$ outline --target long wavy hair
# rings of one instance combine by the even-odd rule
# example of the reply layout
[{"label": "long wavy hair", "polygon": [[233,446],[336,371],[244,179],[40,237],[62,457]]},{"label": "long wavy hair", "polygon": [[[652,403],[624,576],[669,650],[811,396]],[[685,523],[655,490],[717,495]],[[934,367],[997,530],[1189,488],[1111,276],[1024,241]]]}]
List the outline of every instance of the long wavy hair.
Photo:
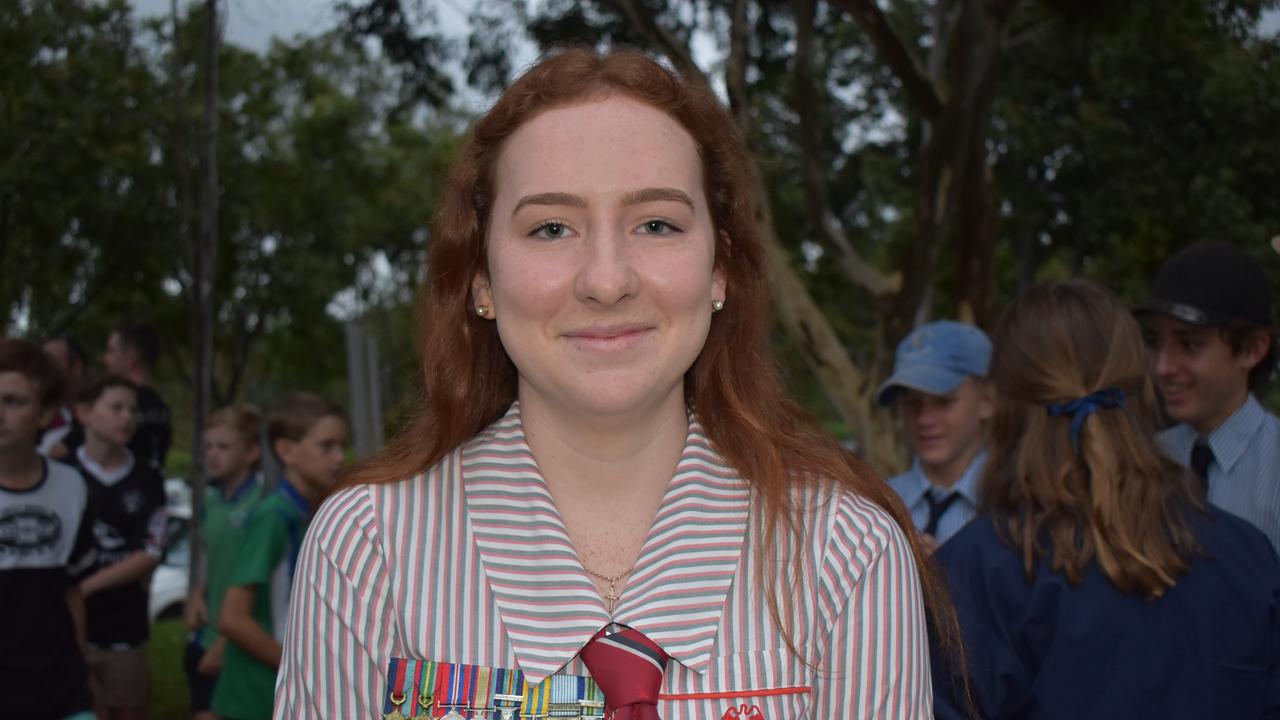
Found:
[{"label": "long wavy hair", "polygon": [[[1051,556],[1052,568],[1077,585],[1086,566],[1095,560],[1109,581],[1120,590],[1156,599],[1174,585],[1199,547],[1188,524],[1190,512],[1203,508],[1203,501],[1185,470],[1162,453],[1155,439],[1156,398],[1139,325],[1117,297],[1091,281],[1075,280],[1034,286],[1005,311],[995,330],[991,377],[997,397],[986,473],[982,480],[982,501],[1021,553],[1029,581],[1042,556]],[[1122,408],[1102,408],[1085,420],[1076,445],[1070,437],[1071,415],[1050,416],[1046,406],[1070,401],[1110,387],[1120,389],[1127,398]]]},{"label": "long wavy hair", "polygon": [[[685,80],[640,53],[621,51],[601,55],[573,48],[544,58],[515,82],[473,127],[448,176],[433,224],[424,293],[420,296],[417,321],[424,397],[406,428],[380,453],[350,468],[343,484],[394,482],[424,471],[501,416],[517,396],[517,372],[501,344],[494,324],[474,315],[470,294],[473,277],[487,272],[485,240],[494,192],[494,165],[505,140],[524,123],[547,109],[610,96],[624,96],[656,107],[675,119],[696,141],[703,165],[704,185],[716,236],[715,265],[724,275],[733,298],[714,318],[704,347],[685,377],[685,394],[715,447],[752,487],[765,530],[756,550],[772,556],[781,532],[801,540],[804,534],[789,501],[796,484],[822,477],[855,492],[887,510],[910,537],[935,631],[948,648],[960,648],[953,609],[900,501],[884,482],[819,428],[807,412],[789,398],[771,352],[767,273],[752,196],[752,166],[733,120],[711,92]],[[771,614],[794,652],[793,635],[783,617],[791,618],[794,594],[760,571],[758,580],[767,586]],[[802,569],[803,542],[792,542],[796,557],[785,566]]]}]

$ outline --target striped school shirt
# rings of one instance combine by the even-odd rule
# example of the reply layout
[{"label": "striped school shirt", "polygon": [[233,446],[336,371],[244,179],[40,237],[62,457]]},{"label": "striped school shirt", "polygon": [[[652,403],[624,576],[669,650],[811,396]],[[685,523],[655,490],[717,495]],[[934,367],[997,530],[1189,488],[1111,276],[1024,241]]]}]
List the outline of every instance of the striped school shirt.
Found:
[{"label": "striped school shirt", "polygon": [[[612,618],[580,562],[523,434],[517,402],[502,418],[423,474],[400,482],[346,488],[323,504],[312,524],[301,554],[277,689],[275,718],[381,718],[388,691],[386,672],[391,657],[522,670],[530,684],[554,674],[588,675],[577,653],[596,632],[612,621],[639,629],[670,654],[657,709],[664,720],[747,718],[766,720],[932,717],[932,702],[927,637],[917,570],[908,543],[891,517],[862,497],[823,484],[796,491],[796,509],[807,532],[802,566],[758,556],[752,546],[764,523],[753,511],[750,488],[714,450],[696,420],[691,420],[685,449]],[[792,654],[771,618],[765,593],[753,579],[759,563],[776,575],[798,569],[800,577],[787,593],[793,635],[802,657]],[[790,540],[779,540],[776,557],[790,558]]]},{"label": "striped school shirt", "polygon": [[959,497],[941,516],[937,526],[936,539],[939,544],[944,543],[960,530],[977,515],[980,502],[979,482],[987,459],[986,451],[977,454],[958,481],[950,488],[942,488],[934,485],[925,473],[919,458],[915,459],[908,471],[889,480],[888,484],[902,498],[910,513],[915,527],[923,532],[927,525],[929,514],[929,504],[925,497],[926,493],[934,493],[935,497],[941,498],[952,492],[958,493]]},{"label": "striped school shirt", "polygon": [[[1275,549],[1280,553],[1280,418],[1266,411],[1251,393],[1246,402],[1207,438],[1214,457],[1207,470],[1210,503],[1248,520],[1266,535]],[[1197,438],[1196,430],[1184,422],[1160,433],[1160,440],[1167,454],[1179,463],[1189,467],[1192,448]]]}]

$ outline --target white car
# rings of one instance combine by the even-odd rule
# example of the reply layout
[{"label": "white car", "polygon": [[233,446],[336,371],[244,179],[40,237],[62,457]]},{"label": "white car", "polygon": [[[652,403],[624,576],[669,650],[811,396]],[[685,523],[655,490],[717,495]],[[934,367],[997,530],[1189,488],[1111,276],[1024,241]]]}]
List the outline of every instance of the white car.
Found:
[{"label": "white car", "polygon": [[183,478],[165,480],[165,489],[168,503],[169,521],[167,531],[168,543],[165,555],[161,563],[152,574],[150,590],[149,611],[151,623],[159,619],[181,618],[188,593],[190,554],[190,544],[189,531],[192,512],[190,487]]}]

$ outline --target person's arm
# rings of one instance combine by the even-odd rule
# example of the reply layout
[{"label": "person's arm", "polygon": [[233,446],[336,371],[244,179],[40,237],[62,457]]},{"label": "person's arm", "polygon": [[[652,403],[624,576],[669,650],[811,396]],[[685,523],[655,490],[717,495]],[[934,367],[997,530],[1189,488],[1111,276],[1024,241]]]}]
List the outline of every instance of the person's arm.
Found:
[{"label": "person's arm", "polygon": [[[1049,627],[1052,622],[1027,601],[1024,594],[1030,591],[1018,552],[996,541],[990,518],[981,516],[973,522],[986,523],[983,535],[972,533],[948,541],[936,555],[939,567],[946,579],[959,624],[964,636],[964,673],[958,665],[960,658],[949,658],[940,653],[934,656],[935,713],[939,720],[959,720],[973,717],[1004,717],[1020,714],[1028,691],[1035,681],[1034,663],[1027,660],[1019,649],[1038,648],[1040,642],[1024,633],[1020,627],[1031,618],[1034,626]],[[967,674],[967,688],[961,678]]]},{"label": "person's arm", "polygon": [[[368,488],[357,487],[338,492],[321,507],[306,534],[298,561],[278,683],[274,714],[275,720],[291,720],[302,717],[320,720],[344,720],[362,717],[382,717],[387,665],[392,656],[408,657],[408,650],[401,648],[396,635],[391,583]],[[402,562],[425,562],[425,558],[402,558]]]},{"label": "person's arm", "polygon": [[135,583],[144,583],[158,565],[164,554],[167,539],[165,535],[168,517],[164,504],[162,481],[157,476],[149,480],[147,490],[147,504],[144,509],[146,520],[131,531],[128,539],[129,545],[137,549],[118,562],[102,568],[85,579],[80,584],[80,589],[86,598],[98,592]]},{"label": "person's arm", "polygon": [[278,667],[280,663],[282,648],[275,638],[252,617],[252,609],[260,586],[231,586],[227,591],[222,602],[218,627],[220,633],[252,657],[272,667]]},{"label": "person's arm", "polygon": [[194,630],[203,626],[208,620],[208,609],[205,599],[207,589],[203,582],[193,585],[189,593],[184,609],[184,621],[188,628]]},{"label": "person's arm", "polygon": [[829,618],[830,635],[812,686],[812,713],[815,718],[845,718],[856,707],[858,719],[910,720],[933,717],[929,649],[918,570],[907,539],[887,514],[869,510],[863,505],[844,500],[836,510],[818,580],[835,594],[847,596],[847,603]]},{"label": "person's arm", "polygon": [[144,550],[137,550],[118,562],[103,568],[84,579],[80,584],[80,591],[86,598],[102,591],[144,581],[159,564],[159,559]]},{"label": "person's arm", "polygon": [[216,676],[219,672],[223,663],[227,642],[225,637],[219,636],[212,646],[203,654],[197,665],[197,671],[202,674],[210,676]]},{"label": "person's arm", "polygon": [[82,655],[88,657],[86,609],[83,596],[76,584],[72,583],[67,588],[65,597],[73,623],[77,644]]}]

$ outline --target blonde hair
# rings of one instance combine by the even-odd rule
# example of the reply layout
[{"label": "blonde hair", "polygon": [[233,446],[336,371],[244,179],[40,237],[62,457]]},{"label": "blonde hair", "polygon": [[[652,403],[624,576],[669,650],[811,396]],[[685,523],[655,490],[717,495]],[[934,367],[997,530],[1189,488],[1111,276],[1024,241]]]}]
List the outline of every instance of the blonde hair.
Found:
[{"label": "blonde hair", "polygon": [[[1188,523],[1188,512],[1204,508],[1185,470],[1164,455],[1155,441],[1155,393],[1148,371],[1147,354],[1137,322],[1116,297],[1094,282],[1075,280],[1041,285],[1028,290],[1001,318],[995,332],[991,378],[997,394],[987,468],[982,483],[982,501],[1021,552],[1029,581],[1041,556],[1050,554],[1054,571],[1063,573],[1073,585],[1080,582],[1084,568],[1094,559],[1116,588],[1155,599],[1174,585],[1198,547]],[[1071,437],[1072,415],[1050,416],[1047,405],[1067,402],[1111,387],[1124,392],[1127,401],[1119,408],[1102,408],[1085,419],[1076,444]]]},{"label": "blonde hair", "polygon": [[[260,446],[260,436],[262,424],[262,415],[257,407],[251,404],[239,403],[218,408],[209,415],[206,424],[206,429],[211,429],[217,427],[228,429],[236,433],[247,446],[254,447]],[[252,465],[256,469],[261,462],[256,462]]]}]

